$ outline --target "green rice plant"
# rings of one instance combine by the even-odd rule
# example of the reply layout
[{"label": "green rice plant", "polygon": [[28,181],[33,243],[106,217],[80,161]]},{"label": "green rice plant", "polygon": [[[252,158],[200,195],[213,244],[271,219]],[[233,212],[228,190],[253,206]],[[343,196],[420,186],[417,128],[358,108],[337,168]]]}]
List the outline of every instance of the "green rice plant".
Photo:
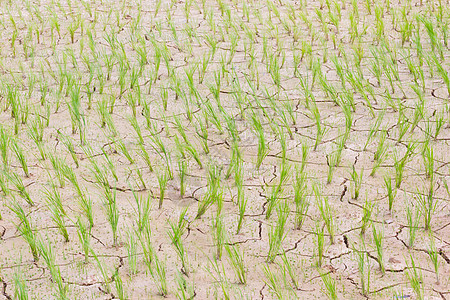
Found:
[{"label": "green rice plant", "polygon": [[399,116],[397,124],[398,132],[398,134],[397,143],[401,142],[403,137],[407,132],[411,125],[408,121],[408,118],[404,115],[403,110],[404,109],[402,105],[400,105],[399,108]]},{"label": "green rice plant", "polygon": [[426,177],[432,181],[435,173],[434,166],[434,160],[435,162],[433,147],[429,143],[425,143],[425,144],[424,148],[422,152],[424,163],[426,173]]},{"label": "green rice plant", "polygon": [[321,227],[320,222],[316,222],[315,230],[314,234],[316,235],[317,239],[317,249],[316,247],[317,253],[316,252],[317,257],[317,267],[321,267],[322,266],[324,250],[324,226],[322,226]]},{"label": "green rice plant", "polygon": [[65,284],[61,274],[59,266],[55,263],[55,256],[53,252],[53,249],[50,242],[46,243],[39,239],[38,244],[39,253],[45,262],[50,272],[51,277],[53,282],[56,283],[58,291],[58,299],[69,299],[68,295],[69,291],[69,285]]},{"label": "green rice plant", "polygon": [[176,224],[169,221],[170,229],[168,232],[168,235],[171,241],[175,248],[177,254],[181,261],[182,265],[182,272],[188,275],[189,269],[187,258],[187,253],[186,253],[182,239],[182,237],[186,230],[188,222],[187,216],[186,215],[187,211],[187,207],[181,212]]},{"label": "green rice plant", "polygon": [[128,242],[125,244],[127,252],[127,258],[129,269],[132,277],[138,273],[137,255],[137,243],[136,236],[134,232],[130,230],[127,234],[128,238]]},{"label": "green rice plant", "polygon": [[139,149],[138,154],[143,159],[146,164],[146,165],[150,172],[153,172],[153,169],[152,162],[149,155],[147,150],[145,148],[143,144],[138,144]]},{"label": "green rice plant", "polygon": [[[223,222],[223,216],[218,212],[216,217],[213,221],[213,236],[216,247],[215,259],[217,260],[221,260],[222,259],[223,249],[225,244],[226,234],[226,229],[223,227],[225,226]],[[217,210],[220,211],[220,209]]]},{"label": "green rice plant", "polygon": [[107,217],[107,219],[111,227],[113,236],[113,245],[117,247],[118,237],[118,224],[120,216],[118,211],[117,200],[116,196],[117,190],[114,188],[112,193],[111,189],[105,189],[104,192],[104,196],[103,203],[106,209]]},{"label": "green rice plant", "polygon": [[208,169],[207,186],[207,190],[201,201],[199,202],[195,219],[199,219],[207,210],[214,202],[218,201],[219,202],[223,200],[218,199],[223,197],[223,193],[222,189],[220,185],[221,176],[221,170],[216,164],[211,164]]},{"label": "green rice plant", "polygon": [[153,259],[154,263],[154,267],[152,270],[152,275],[155,280],[158,284],[158,289],[161,296],[165,297],[167,296],[169,292],[168,288],[166,270],[166,261],[164,260],[165,261],[160,260],[154,251],[154,255]]},{"label": "green rice plant", "polygon": [[193,157],[200,169],[204,168],[199,154],[195,147],[190,143],[189,143],[185,145],[185,147],[186,151]]},{"label": "green rice plant", "polygon": [[308,197],[307,199],[306,173],[301,172],[297,171],[296,173],[296,177],[294,185],[294,200],[296,209],[295,210],[295,226],[296,230],[300,230],[304,222],[304,218],[308,211],[310,204]]},{"label": "green rice plant", "polygon": [[397,189],[393,188],[392,185],[392,181],[390,177],[386,175],[384,178],[385,185],[387,190],[388,203],[389,211],[392,212],[393,204],[397,193]]},{"label": "green rice plant", "polygon": [[58,136],[59,138],[66,147],[70,154],[77,168],[79,167],[79,160],[75,151],[75,148],[73,143],[71,139],[60,132],[58,130]]},{"label": "green rice plant", "polygon": [[185,160],[181,158],[178,160],[178,164],[180,183],[180,196],[183,197],[185,193],[186,189],[186,181],[187,165]]},{"label": "green rice plant", "polygon": [[398,153],[394,152],[394,160],[395,176],[396,188],[400,188],[401,183],[402,183],[404,168],[406,164],[412,155],[417,144],[414,142],[410,141],[407,146],[407,149],[405,155],[400,159],[398,159],[397,154]]},{"label": "green rice plant", "polygon": [[163,204],[165,193],[165,192],[167,188],[167,184],[169,180],[169,175],[166,169],[165,172],[162,174],[157,174],[158,183],[159,187],[159,206],[158,204],[159,209],[161,209]]},{"label": "green rice plant", "polygon": [[388,155],[387,156],[388,149],[387,145],[385,143],[386,135],[386,131],[382,129],[380,136],[380,140],[379,138],[377,149],[374,155],[374,161],[375,159],[370,175],[371,177],[375,176],[376,171],[380,168],[383,162],[387,159]]},{"label": "green rice plant", "polygon": [[207,123],[207,119],[205,116],[205,124],[200,118],[196,118],[198,126],[198,128],[196,124],[195,126],[196,130],[196,134],[200,137],[202,147],[205,154],[208,154],[210,150],[209,151],[208,140],[208,136]]},{"label": "green rice plant", "polygon": [[358,250],[354,249],[354,252],[356,252],[358,265],[359,275],[360,273],[360,278],[362,293],[367,298],[370,292],[370,273],[369,257],[367,251],[365,251],[365,246],[363,241],[363,250]]},{"label": "green rice plant", "polygon": [[360,234],[363,236],[365,233],[367,228],[370,224],[372,222],[371,218],[374,206],[376,205],[366,197],[366,200],[364,205],[363,208],[363,214],[361,220],[361,230]]},{"label": "green rice plant", "polygon": [[226,243],[225,246],[226,251],[228,255],[229,260],[235,274],[240,284],[246,285],[247,281],[244,251],[239,249],[237,245],[234,245]]},{"label": "green rice plant", "polygon": [[444,113],[443,111],[439,111],[441,112],[437,113],[435,121],[435,125],[434,140],[438,140],[437,139],[440,133],[445,121],[444,117]]},{"label": "green rice plant", "polygon": [[123,154],[126,157],[130,164],[134,164],[135,163],[134,159],[128,150],[126,146],[123,141],[124,140],[119,139],[115,139],[117,140],[114,140],[114,144],[118,152]]},{"label": "green rice plant", "polygon": [[[107,166],[111,172],[111,173],[116,181],[118,181],[118,178],[116,168],[114,164],[111,160],[107,152],[103,146],[101,149],[101,150],[104,157],[107,163]],[[139,170],[138,168],[137,170]]]},{"label": "green rice plant", "polygon": [[17,141],[13,140],[12,141],[12,146],[14,153],[15,153],[18,160],[26,177],[28,178],[30,174],[28,169],[28,165],[22,149],[19,145]]},{"label": "green rice plant", "polygon": [[334,245],[335,239],[334,241],[335,233],[335,226],[333,216],[333,212],[329,203],[328,197],[326,196],[322,196],[322,195],[317,184],[313,185],[313,190],[318,207],[321,216],[324,222],[328,232],[330,239],[330,243]]},{"label": "green rice plant", "polygon": [[298,277],[292,265],[292,261],[289,260],[286,255],[286,252],[284,252],[280,255],[283,262],[283,264],[279,264],[279,267],[282,268],[283,272],[288,274],[292,284],[294,288],[298,290],[299,288]]},{"label": "green rice plant", "polygon": [[362,168],[359,176],[354,165],[352,167],[352,172],[351,170],[350,175],[352,182],[351,188],[352,194],[352,199],[357,200],[359,196],[361,187],[362,185],[363,170]]},{"label": "green rice plant", "polygon": [[265,215],[266,220],[270,219],[271,216],[274,209],[275,208],[276,208],[279,202],[279,191],[277,187],[273,185],[270,193],[271,194],[267,196],[267,202],[266,217]]},{"label": "green rice plant", "polygon": [[39,258],[39,253],[37,237],[34,229],[28,217],[23,208],[13,196],[7,205],[8,207],[15,215],[19,219],[19,223],[16,226],[18,231],[28,244],[30,248],[34,261],[38,262]]},{"label": "green rice plant", "polygon": [[305,143],[307,142],[303,142],[302,145],[302,158],[301,162],[300,173],[303,173],[305,169],[307,163],[307,159],[309,152],[309,146]]},{"label": "green rice plant", "polygon": [[28,300],[29,298],[29,293],[26,281],[23,277],[23,273],[20,269],[20,267],[17,267],[16,271],[14,273],[14,299],[24,300]]},{"label": "green rice plant", "polygon": [[136,133],[138,138],[138,140],[140,144],[144,144],[144,141],[141,128],[140,127],[138,122],[137,121],[136,117],[129,117],[128,119],[129,121]]},{"label": "green rice plant", "polygon": [[434,199],[432,192],[425,194],[424,194],[418,190],[417,191],[414,196],[414,197],[418,204],[420,208],[421,215],[423,216],[425,230],[429,230],[431,228],[432,218],[437,207],[437,199]]},{"label": "green rice plant", "polygon": [[65,187],[65,174],[64,172],[68,167],[65,162],[59,157],[51,153],[47,155],[51,163],[59,182],[59,186],[62,188]]},{"label": "green rice plant", "polygon": [[337,141],[337,147],[331,154],[326,156],[327,158],[328,171],[327,176],[327,184],[330,184],[332,180],[334,171],[339,165],[341,160],[342,154],[348,135],[346,134],[340,135],[339,133],[340,138]]},{"label": "green rice plant", "polygon": [[117,293],[117,297],[121,300],[122,300],[128,299],[126,292],[124,288],[122,279],[118,271],[118,269],[116,269],[115,273],[112,278],[113,278],[115,285]]},{"label": "green rice plant", "polygon": [[253,128],[258,139],[258,148],[257,155],[256,168],[258,171],[264,159],[267,155],[269,151],[265,137],[264,131],[263,127],[259,118],[256,114],[252,114],[252,122]]},{"label": "green rice plant", "polygon": [[385,266],[384,261],[383,248],[384,230],[382,229],[381,228],[378,232],[377,230],[374,224],[375,223],[372,223],[372,227],[373,239],[376,245],[377,259],[382,274],[385,274]]},{"label": "green rice plant", "polygon": [[277,275],[272,272],[270,264],[266,264],[263,268],[264,273],[265,275],[265,279],[263,279],[266,284],[269,288],[269,289],[277,299],[285,299],[285,294],[284,296],[283,290],[279,282],[279,279]]},{"label": "green rice plant", "polygon": [[85,259],[85,263],[86,265],[89,261],[89,254],[91,250],[91,227],[93,226],[86,226],[79,216],[77,219],[76,225],[78,238],[82,248]]},{"label": "green rice plant", "polygon": [[364,146],[363,150],[365,151],[372,138],[376,135],[375,134],[379,132],[379,128],[384,117],[386,113],[386,110],[384,109],[379,113],[377,118],[374,124],[369,131],[368,137]]},{"label": "green rice plant", "polygon": [[9,150],[10,138],[8,134],[4,128],[2,127],[4,126],[0,126],[0,148],[4,169],[8,166],[8,154]]},{"label": "green rice plant", "polygon": [[35,204],[27,190],[20,176],[13,172],[11,174],[7,173],[4,173],[9,180],[14,186],[17,190],[18,194],[31,206],[34,206]]},{"label": "green rice plant", "polygon": [[135,190],[130,187],[132,191],[134,200],[135,200],[136,205],[136,209],[134,209],[137,215],[137,219],[136,221],[139,232],[144,231],[145,227],[149,225],[150,216],[151,208],[151,193],[148,193],[147,197],[145,198],[138,194]]},{"label": "green rice plant", "polygon": [[178,271],[176,277],[179,294],[178,292],[177,295],[178,299],[191,299],[196,296],[194,296],[194,290],[195,286],[193,285],[189,286],[185,278],[182,273]]},{"label": "green rice plant", "polygon": [[323,122],[322,124],[321,118],[317,105],[314,104],[311,109],[315,120],[316,127],[317,129],[315,142],[314,147],[314,151],[316,151],[318,146],[320,143],[327,130],[327,128],[322,126]]},{"label": "green rice plant", "polygon": [[329,273],[323,273],[319,272],[322,280],[326,289],[326,292],[329,299],[336,300],[338,299],[336,288],[336,281],[331,277]]},{"label": "green rice plant", "polygon": [[427,252],[428,255],[433,265],[436,277],[437,284],[441,283],[440,282],[439,277],[439,253],[436,247],[435,242],[435,238],[432,231],[429,231],[429,246]]},{"label": "green rice plant", "polygon": [[44,191],[46,197],[46,201],[51,214],[52,219],[57,226],[60,232],[64,238],[65,242],[69,242],[69,235],[66,227],[64,218],[66,214],[62,204],[61,195],[53,183],[51,192],[48,190]]},{"label": "green rice plant", "polygon": [[8,196],[10,193],[10,189],[8,185],[9,181],[7,174],[5,171],[1,171],[0,169],[0,188],[5,196]]},{"label": "green rice plant", "polygon": [[147,267],[147,268],[151,275],[152,271],[153,273],[152,267],[152,263],[154,255],[155,249],[154,251],[153,244],[151,238],[151,230],[150,226],[145,226],[145,230],[141,232],[137,232],[137,234],[142,249],[143,255],[143,261]]},{"label": "green rice plant", "polygon": [[420,219],[420,211],[419,209],[415,209],[413,215],[413,211],[414,207],[411,205],[407,205],[406,210],[407,216],[408,230],[409,228],[408,234],[408,247],[412,248],[414,245],[415,240],[418,227]]},{"label": "green rice plant", "polygon": [[423,277],[422,273],[418,267],[416,267],[414,259],[411,253],[410,255],[410,260],[411,264],[407,269],[406,274],[410,284],[414,291],[416,295],[417,299],[424,299],[424,294]]},{"label": "green rice plant", "polygon": [[111,278],[108,276],[107,271],[107,266],[106,268],[104,262],[101,261],[99,257],[94,251],[91,247],[91,255],[94,259],[100,272],[103,279],[103,282],[105,289],[106,292],[109,293],[111,292],[110,281],[111,283]]},{"label": "green rice plant", "polygon": [[273,263],[275,259],[279,254],[280,250],[282,250],[282,243],[286,236],[286,224],[289,213],[289,205],[287,201],[284,201],[284,203],[277,206],[277,212],[278,218],[277,222],[275,226],[272,225],[270,230],[268,234],[269,238],[269,248],[267,257],[266,261],[269,263]]},{"label": "green rice plant", "polygon": [[235,184],[237,188],[237,201],[239,212],[238,222],[236,232],[237,235],[239,233],[242,227],[248,200],[245,196],[243,181],[243,170],[242,161],[240,161],[235,168]]}]

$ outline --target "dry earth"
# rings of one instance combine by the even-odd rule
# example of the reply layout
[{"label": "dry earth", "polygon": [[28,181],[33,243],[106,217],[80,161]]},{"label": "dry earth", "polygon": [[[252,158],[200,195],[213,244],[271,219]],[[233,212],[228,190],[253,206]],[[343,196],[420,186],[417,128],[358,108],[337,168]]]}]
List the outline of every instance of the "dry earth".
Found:
[{"label": "dry earth", "polygon": [[[171,298],[295,299],[450,299],[450,239],[449,182],[450,99],[448,31],[450,19],[449,1],[221,1],[41,1],[0,1],[0,149],[2,154],[0,180],[0,299],[138,299]],[[203,204],[208,209],[196,219]]]}]

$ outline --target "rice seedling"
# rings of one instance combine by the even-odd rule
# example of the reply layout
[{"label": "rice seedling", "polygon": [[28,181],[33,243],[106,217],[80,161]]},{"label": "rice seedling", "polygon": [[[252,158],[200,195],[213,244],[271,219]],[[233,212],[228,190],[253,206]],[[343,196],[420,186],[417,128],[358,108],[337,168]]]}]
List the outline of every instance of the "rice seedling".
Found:
[{"label": "rice seedling", "polygon": [[247,282],[245,262],[244,252],[237,247],[239,246],[235,245],[225,244],[225,248],[229,258],[231,266],[232,266],[235,274],[240,284],[241,284],[245,285]]},{"label": "rice seedling", "polygon": [[365,250],[365,246],[363,241],[363,250],[358,250],[354,249],[354,252],[356,252],[358,267],[360,278],[361,287],[363,296],[367,297],[369,295],[370,291],[370,271],[369,258],[368,254]]},{"label": "rice seedling", "polygon": [[352,194],[352,199],[357,200],[359,196],[361,187],[362,185],[363,170],[362,168],[359,176],[354,165],[352,167],[352,172],[351,170],[350,175],[352,182],[351,188]]},{"label": "rice seedling", "polygon": [[392,212],[393,205],[397,192],[397,190],[396,189],[392,187],[392,181],[390,177],[386,176],[385,175],[384,180],[387,191],[388,203],[389,211]]},{"label": "rice seedling", "polygon": [[296,209],[295,210],[295,229],[300,230],[304,222],[304,218],[308,211],[310,204],[309,200],[306,194],[307,193],[306,180],[306,173],[298,172],[296,174],[296,180],[294,186],[294,200]]},{"label": "rice seedling", "polygon": [[318,186],[316,183],[314,186],[313,184],[313,190],[317,204],[318,209],[327,229],[330,239],[330,243],[334,245],[335,229],[335,225],[333,217],[333,212],[329,203],[328,197],[326,196],[322,196]]},{"label": "rice seedling", "polygon": [[3,127],[2,125],[0,128],[0,147],[2,158],[3,164],[5,169],[8,165],[8,153],[10,141],[10,137],[9,136]]},{"label": "rice seedling", "polygon": [[264,280],[266,284],[269,288],[270,290],[277,299],[285,299],[285,296],[279,282],[279,280],[276,274],[274,274],[272,270],[268,264],[263,267],[263,270],[266,278]]},{"label": "rice seedling", "polygon": [[13,140],[12,141],[12,147],[15,154],[19,162],[26,177],[28,178],[30,175],[26,158],[23,153],[23,151],[21,147],[19,145],[17,141]]},{"label": "rice seedling", "polygon": [[407,205],[406,209],[407,217],[407,221],[409,230],[408,239],[408,245],[411,249],[414,245],[415,241],[418,227],[420,219],[420,210],[418,209],[414,209],[414,207],[410,205]]},{"label": "rice seedling", "polygon": [[208,169],[207,186],[207,190],[203,198],[199,203],[195,219],[199,219],[208,209],[215,201],[219,202],[222,200],[218,199],[223,197],[223,192],[220,185],[220,180],[221,170],[216,164],[211,164]]},{"label": "rice seedling", "polygon": [[20,267],[18,267],[15,272],[14,275],[14,295],[15,299],[24,300],[28,300],[29,298],[29,293],[26,281],[23,277],[23,275],[20,269]]},{"label": "rice seedling", "polygon": [[410,141],[408,144],[406,152],[404,156],[400,159],[397,157],[397,153],[394,152],[394,160],[395,176],[396,188],[400,188],[401,182],[402,184],[404,168],[406,164],[412,155],[417,144],[414,142]]},{"label": "rice seedling", "polygon": [[46,196],[46,200],[47,204],[52,216],[52,220],[54,221],[63,237],[66,243],[69,242],[69,235],[66,227],[64,218],[66,215],[62,202],[61,196],[54,184],[50,184],[53,186],[51,191],[48,190],[44,191]]},{"label": "rice seedling", "polygon": [[165,192],[167,188],[167,184],[169,180],[169,176],[166,170],[165,171],[163,174],[158,174],[157,176],[159,188],[159,201],[158,208],[161,209],[163,204],[165,193]]},{"label": "rice seedling", "polygon": [[361,220],[361,232],[360,232],[362,236],[365,234],[367,228],[370,224],[372,222],[371,218],[374,206],[376,205],[366,197],[366,200],[364,205],[363,208],[363,214]]},{"label": "rice seedling", "polygon": [[134,164],[135,162],[135,161],[133,157],[128,150],[128,149],[124,142],[120,139],[115,139],[117,140],[113,141],[117,151],[125,156],[127,160],[128,160],[130,164]]},{"label": "rice seedling", "polygon": [[85,259],[85,261],[86,265],[89,261],[89,254],[91,251],[91,227],[93,226],[85,226],[84,222],[82,221],[80,217],[78,217],[76,222],[77,232],[78,238],[82,248]]},{"label": "rice seedling", "polygon": [[316,247],[317,253],[316,252],[317,257],[317,267],[321,267],[322,266],[324,250],[324,227],[319,224],[321,223],[317,222],[316,223],[315,230],[315,234],[317,238],[317,249]]},{"label": "rice seedling", "polygon": [[420,209],[421,214],[423,217],[425,230],[429,230],[431,228],[432,218],[436,209],[437,205],[437,199],[434,199],[433,193],[431,189],[430,192],[425,194],[417,190],[417,191],[414,196],[414,198],[417,202]]},{"label": "rice seedling", "polygon": [[252,114],[253,127],[254,131],[258,139],[258,145],[256,165],[256,169],[259,169],[264,159],[267,155],[269,150],[267,147],[267,145],[264,132],[263,127],[259,118],[256,114]]},{"label": "rice seedling", "polygon": [[47,266],[50,271],[51,279],[56,283],[58,291],[57,295],[59,299],[68,299],[69,287],[68,285],[64,283],[59,266],[55,262],[55,255],[53,252],[53,248],[50,242],[46,243],[40,239],[38,241],[38,247],[40,256],[42,257]]},{"label": "rice seedling", "polygon": [[280,268],[282,268],[284,274],[286,273],[288,274],[292,284],[295,289],[299,289],[299,285],[297,276],[296,271],[293,267],[292,265],[292,261],[289,260],[286,255],[286,252],[284,252],[280,255],[283,262],[283,264],[279,263]]},{"label": "rice seedling", "polygon": [[417,299],[424,299],[424,298],[423,276],[421,271],[418,267],[417,268],[413,257],[411,253],[410,256],[410,262],[411,264],[407,270],[406,274],[410,284],[416,295]]},{"label": "rice seedling", "polygon": [[165,297],[167,296],[169,292],[168,288],[166,270],[166,261],[161,261],[159,258],[154,251],[154,255],[153,259],[154,263],[154,267],[152,273],[152,275],[157,282],[158,284],[158,289],[161,296]]},{"label": "rice seedling", "polygon": [[67,148],[77,168],[80,166],[79,160],[75,151],[75,148],[73,143],[71,139],[64,135],[60,132],[58,132],[59,136],[59,137],[63,143]]},{"label": "rice seedling", "polygon": [[15,214],[19,221],[17,228],[29,246],[33,257],[34,261],[39,261],[39,249],[38,242],[35,230],[30,221],[22,206],[18,203],[14,196],[7,205],[10,210]]},{"label": "rice seedling", "polygon": [[326,293],[327,293],[329,299],[335,300],[338,299],[336,288],[336,281],[331,277],[329,273],[320,273],[320,276],[324,285],[326,289]]},{"label": "rice seedling", "polygon": [[104,286],[107,293],[110,293],[111,291],[110,283],[111,279],[108,275],[107,272],[108,272],[107,268],[102,260],[100,260],[99,256],[95,253],[93,249],[91,247],[91,256],[93,257],[100,272],[102,277]]},{"label": "rice seedling", "polygon": [[122,279],[117,269],[116,270],[116,271],[112,278],[113,278],[115,285],[117,293],[117,297],[121,300],[122,300],[128,299],[126,292],[124,288]]},{"label": "rice seedling", "polygon": [[384,234],[383,229],[377,230],[374,224],[375,223],[372,223],[372,227],[373,239],[375,243],[378,263],[382,274],[385,274],[385,269],[383,251],[383,242]]},{"label": "rice seedling", "polygon": [[105,189],[104,192],[104,196],[103,203],[106,209],[107,219],[110,225],[112,230],[113,240],[113,245],[116,246],[118,241],[118,224],[120,216],[118,211],[116,195],[117,191],[114,187],[112,192],[111,189]]},{"label": "rice seedling", "polygon": [[176,224],[169,221],[170,229],[168,232],[169,237],[176,250],[177,254],[181,261],[182,265],[182,270],[184,274],[188,274],[189,270],[188,262],[187,260],[187,256],[182,239],[182,237],[186,230],[187,224],[188,223],[186,214],[187,212],[187,208],[181,212]]},{"label": "rice seedling", "polygon": [[430,259],[433,265],[435,274],[436,276],[436,281],[438,285],[440,283],[439,276],[439,253],[436,247],[435,242],[435,238],[433,235],[432,231],[429,231],[429,246],[427,252]]},{"label": "rice seedling", "polygon": [[275,226],[271,226],[271,229],[268,234],[269,238],[269,248],[267,258],[267,263],[273,263],[275,259],[279,254],[282,244],[282,243],[286,236],[285,228],[287,220],[289,213],[289,206],[287,201],[283,202],[285,203],[277,205],[277,212],[278,218],[277,222]]},{"label": "rice seedling", "polygon": [[35,204],[33,200],[27,190],[20,176],[13,172],[14,173],[4,173],[9,180],[14,186],[17,190],[18,194],[31,206],[34,206]]}]

